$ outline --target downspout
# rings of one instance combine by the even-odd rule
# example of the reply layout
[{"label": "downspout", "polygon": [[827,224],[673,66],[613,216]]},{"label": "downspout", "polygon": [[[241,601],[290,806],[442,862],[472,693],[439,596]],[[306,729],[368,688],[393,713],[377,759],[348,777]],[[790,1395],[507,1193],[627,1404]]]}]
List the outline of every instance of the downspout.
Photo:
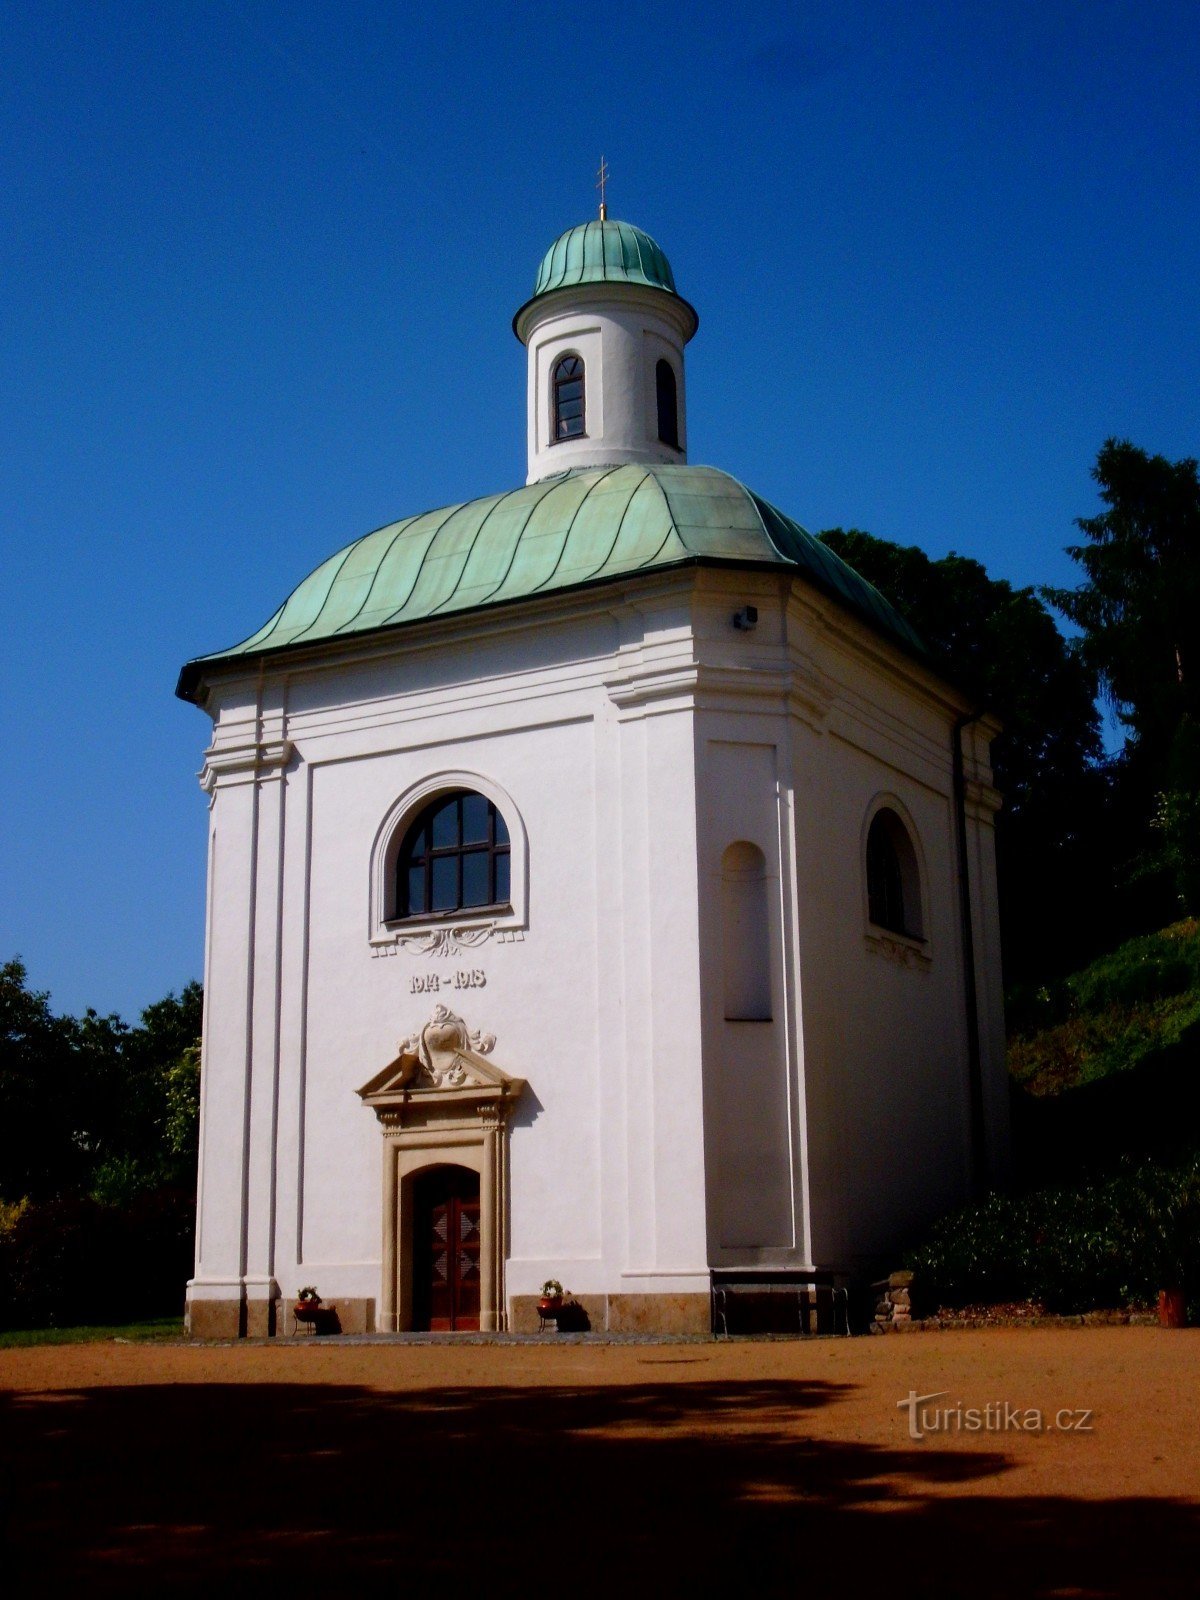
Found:
[{"label": "downspout", "polygon": [[968,1055],[971,1187],[976,1198],[981,1197],[986,1188],[987,1156],[978,1003],[967,833],[965,768],[962,735],[969,725],[982,719],[986,712],[981,710],[956,717],[952,733],[952,771],[958,865],[960,923],[964,974],[964,997]]}]

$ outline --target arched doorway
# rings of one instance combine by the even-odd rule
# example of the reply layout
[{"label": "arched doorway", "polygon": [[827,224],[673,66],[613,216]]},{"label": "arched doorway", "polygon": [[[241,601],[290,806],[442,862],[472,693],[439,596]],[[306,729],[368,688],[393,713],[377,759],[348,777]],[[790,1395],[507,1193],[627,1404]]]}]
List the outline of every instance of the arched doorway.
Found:
[{"label": "arched doorway", "polygon": [[448,1331],[478,1331],[480,1327],[482,1239],[480,1221],[480,1174],[460,1166],[440,1166],[416,1175],[413,1182],[413,1328],[419,1330]]},{"label": "arched doorway", "polygon": [[[508,1252],[508,1116],[526,1084],[486,1059],[495,1039],[470,1030],[462,1019],[439,1003],[427,1025],[403,1041],[399,1056],[357,1092],[378,1117],[383,1134],[381,1303],[377,1324],[383,1332],[433,1327],[500,1331],[506,1327],[504,1268]],[[444,1229],[446,1251],[453,1241],[453,1258],[443,1262],[453,1289],[447,1310],[445,1293],[433,1293]]]}]

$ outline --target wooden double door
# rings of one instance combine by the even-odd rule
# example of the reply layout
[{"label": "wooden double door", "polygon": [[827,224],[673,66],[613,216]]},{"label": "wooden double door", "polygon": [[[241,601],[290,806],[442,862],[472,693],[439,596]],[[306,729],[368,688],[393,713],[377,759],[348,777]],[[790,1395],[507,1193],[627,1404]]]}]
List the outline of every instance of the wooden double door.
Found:
[{"label": "wooden double door", "polygon": [[459,1166],[441,1166],[420,1174],[413,1181],[413,1327],[419,1330],[474,1331],[480,1328],[481,1284],[481,1246],[479,1174]]}]

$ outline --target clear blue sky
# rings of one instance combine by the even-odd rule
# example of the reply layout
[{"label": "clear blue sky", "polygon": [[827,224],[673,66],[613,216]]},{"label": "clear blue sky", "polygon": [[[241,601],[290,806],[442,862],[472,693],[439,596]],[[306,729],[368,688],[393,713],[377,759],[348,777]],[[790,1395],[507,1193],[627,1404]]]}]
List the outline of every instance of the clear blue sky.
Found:
[{"label": "clear blue sky", "polygon": [[944,0],[940,3],[497,5],[9,0],[0,17],[0,443],[4,553],[0,627],[0,960],[19,952],[58,1010],[137,1011],[201,972],[206,803],[195,782],[209,723],[172,694],[180,662],[250,634],[309,569],[348,540],[392,518],[524,481],[523,355],[508,325],[553,237],[594,212],[593,173],[602,151],[611,165],[610,211],[656,236],[702,321],[689,353],[690,458],[729,469],[812,529],[852,524],[940,555],[954,547],[1017,583],[1075,581],[1061,548],[1097,502],[1088,469],[1110,433],[1175,457],[1200,453],[1200,96],[1200,7],[1192,0]]}]

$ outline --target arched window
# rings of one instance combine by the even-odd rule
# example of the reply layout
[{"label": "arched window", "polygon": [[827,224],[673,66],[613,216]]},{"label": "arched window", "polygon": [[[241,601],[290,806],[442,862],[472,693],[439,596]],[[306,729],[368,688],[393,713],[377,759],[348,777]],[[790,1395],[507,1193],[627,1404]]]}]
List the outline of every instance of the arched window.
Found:
[{"label": "arched window", "polygon": [[656,365],[656,381],[658,432],[659,441],[679,450],[677,382],[673,368],[667,360],[661,358]]},{"label": "arched window", "polygon": [[465,789],[442,794],[423,808],[406,831],[396,862],[394,917],[399,918],[451,914],[460,910],[507,905],[510,899],[510,838],[503,816],[486,796]]},{"label": "arched window", "polygon": [[916,939],[923,938],[919,866],[911,839],[900,817],[891,809],[883,808],[875,816],[870,825],[866,847],[866,866],[869,919],[878,927]]},{"label": "arched window", "polygon": [[553,376],[554,440],[559,441],[583,436],[585,431],[584,380],[585,369],[582,357],[572,354],[561,358],[555,366]]}]

